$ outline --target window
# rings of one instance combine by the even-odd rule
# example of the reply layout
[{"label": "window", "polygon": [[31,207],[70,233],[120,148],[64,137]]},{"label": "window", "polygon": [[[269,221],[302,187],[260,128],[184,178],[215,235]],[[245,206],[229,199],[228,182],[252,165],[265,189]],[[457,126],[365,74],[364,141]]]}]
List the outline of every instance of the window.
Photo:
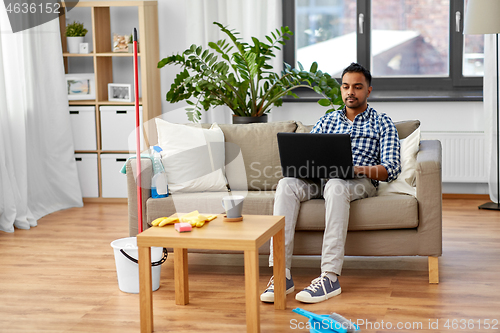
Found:
[{"label": "window", "polygon": [[308,68],[313,61],[317,61],[320,69],[336,77],[340,77],[342,70],[354,60],[371,70],[374,84],[378,91],[445,91],[449,92],[472,91],[478,92],[476,97],[481,98],[484,55],[484,35],[463,35],[463,22],[465,1],[461,0],[283,0],[284,25],[288,25],[294,33],[294,38],[285,45],[284,52],[285,62],[297,65],[298,61]]},{"label": "window", "polygon": [[[464,37],[462,72],[465,77],[484,77],[484,35],[464,35]],[[469,0],[465,0],[465,8],[466,8],[468,1]]]}]

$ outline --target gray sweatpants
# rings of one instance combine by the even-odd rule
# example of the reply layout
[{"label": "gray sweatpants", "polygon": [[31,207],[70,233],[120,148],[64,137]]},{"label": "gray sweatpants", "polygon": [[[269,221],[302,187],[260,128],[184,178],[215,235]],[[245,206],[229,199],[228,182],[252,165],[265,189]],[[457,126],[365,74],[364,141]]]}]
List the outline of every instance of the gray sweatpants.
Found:
[{"label": "gray sweatpants", "polygon": [[[344,259],[344,247],[348,228],[350,204],[351,201],[376,195],[376,189],[369,178],[360,178],[351,180],[333,179],[328,180],[323,190],[323,196],[325,200],[325,229],[323,238],[321,268],[322,272],[331,272],[340,275]],[[274,207],[274,215],[280,215],[285,216],[285,246],[286,268],[291,268],[295,229],[301,202],[322,196],[321,185],[308,180],[286,177],[279,181],[276,191]],[[272,244],[271,239],[271,253],[268,264],[273,267]]]}]

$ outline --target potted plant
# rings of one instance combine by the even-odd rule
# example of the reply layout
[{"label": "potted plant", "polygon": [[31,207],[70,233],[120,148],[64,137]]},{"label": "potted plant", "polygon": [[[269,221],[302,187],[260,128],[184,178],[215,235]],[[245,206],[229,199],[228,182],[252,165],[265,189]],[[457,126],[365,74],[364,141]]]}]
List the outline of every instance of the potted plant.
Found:
[{"label": "potted plant", "polygon": [[131,34],[128,39],[128,45],[127,43],[128,49],[128,53],[133,53],[133,35]]},{"label": "potted plant", "polygon": [[83,24],[75,21],[72,23],[67,25],[66,29],[67,45],[69,53],[79,53],[79,44],[84,42],[84,37],[89,30],[85,29]]},{"label": "potted plant", "polygon": [[[128,45],[127,43],[128,49],[128,53],[133,53],[133,35],[131,34],[128,39]],[[137,50],[139,53],[139,42],[137,42]]]},{"label": "potted plant", "polygon": [[280,50],[285,43],[293,33],[286,26],[276,30],[266,37],[267,42],[263,42],[252,36],[253,45],[243,42],[237,36],[238,32],[232,31],[218,22],[213,22],[230,38],[220,40],[216,43],[210,41],[208,50],[201,46],[193,45],[181,54],[177,54],[163,59],[158,64],[158,68],[162,68],[168,65],[178,65],[185,69],[176,76],[166,96],[167,101],[173,103],[185,100],[190,106],[187,110],[188,120],[195,122],[201,120],[201,109],[208,110],[211,106],[227,105],[233,112],[233,122],[239,122],[235,119],[262,121],[274,106],[282,106],[283,98],[288,95],[299,98],[292,90],[302,87],[312,89],[324,97],[318,101],[320,105],[328,107],[328,113],[344,106],[340,93],[340,84],[328,74],[319,71],[317,63],[313,63],[308,72],[299,63],[299,69],[292,68],[288,63],[281,74],[274,73],[268,61],[275,57],[275,50]]}]

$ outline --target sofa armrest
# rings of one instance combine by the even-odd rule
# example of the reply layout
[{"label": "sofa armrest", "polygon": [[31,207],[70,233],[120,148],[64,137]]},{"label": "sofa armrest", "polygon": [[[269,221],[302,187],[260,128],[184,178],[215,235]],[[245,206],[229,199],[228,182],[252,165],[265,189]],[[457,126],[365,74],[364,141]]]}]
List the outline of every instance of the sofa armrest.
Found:
[{"label": "sofa armrest", "polygon": [[430,256],[440,256],[442,253],[442,147],[440,141],[436,140],[421,140],[420,147],[417,157],[416,180],[416,196],[418,201],[419,217],[419,221],[418,232],[422,237],[420,253],[425,253]]},{"label": "sofa armrest", "polygon": [[[136,159],[129,159],[126,165],[127,184],[128,192],[128,205],[129,227],[129,234],[131,237],[138,235],[138,215],[137,194],[136,171]],[[153,173],[153,169],[151,159],[147,158],[141,158],[141,167],[142,171],[141,173],[142,201],[143,231],[148,227],[146,219],[146,202],[151,196],[151,181]]]}]

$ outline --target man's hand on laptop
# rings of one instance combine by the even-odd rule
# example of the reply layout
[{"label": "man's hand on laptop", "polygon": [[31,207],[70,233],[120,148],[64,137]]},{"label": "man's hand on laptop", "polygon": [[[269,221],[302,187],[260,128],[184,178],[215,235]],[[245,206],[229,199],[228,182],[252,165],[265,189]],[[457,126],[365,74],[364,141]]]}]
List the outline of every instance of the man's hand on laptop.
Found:
[{"label": "man's hand on laptop", "polygon": [[388,174],[386,168],[382,165],[377,165],[373,166],[354,166],[354,172],[356,176],[364,176],[371,179],[380,181],[384,181],[388,178]]}]

